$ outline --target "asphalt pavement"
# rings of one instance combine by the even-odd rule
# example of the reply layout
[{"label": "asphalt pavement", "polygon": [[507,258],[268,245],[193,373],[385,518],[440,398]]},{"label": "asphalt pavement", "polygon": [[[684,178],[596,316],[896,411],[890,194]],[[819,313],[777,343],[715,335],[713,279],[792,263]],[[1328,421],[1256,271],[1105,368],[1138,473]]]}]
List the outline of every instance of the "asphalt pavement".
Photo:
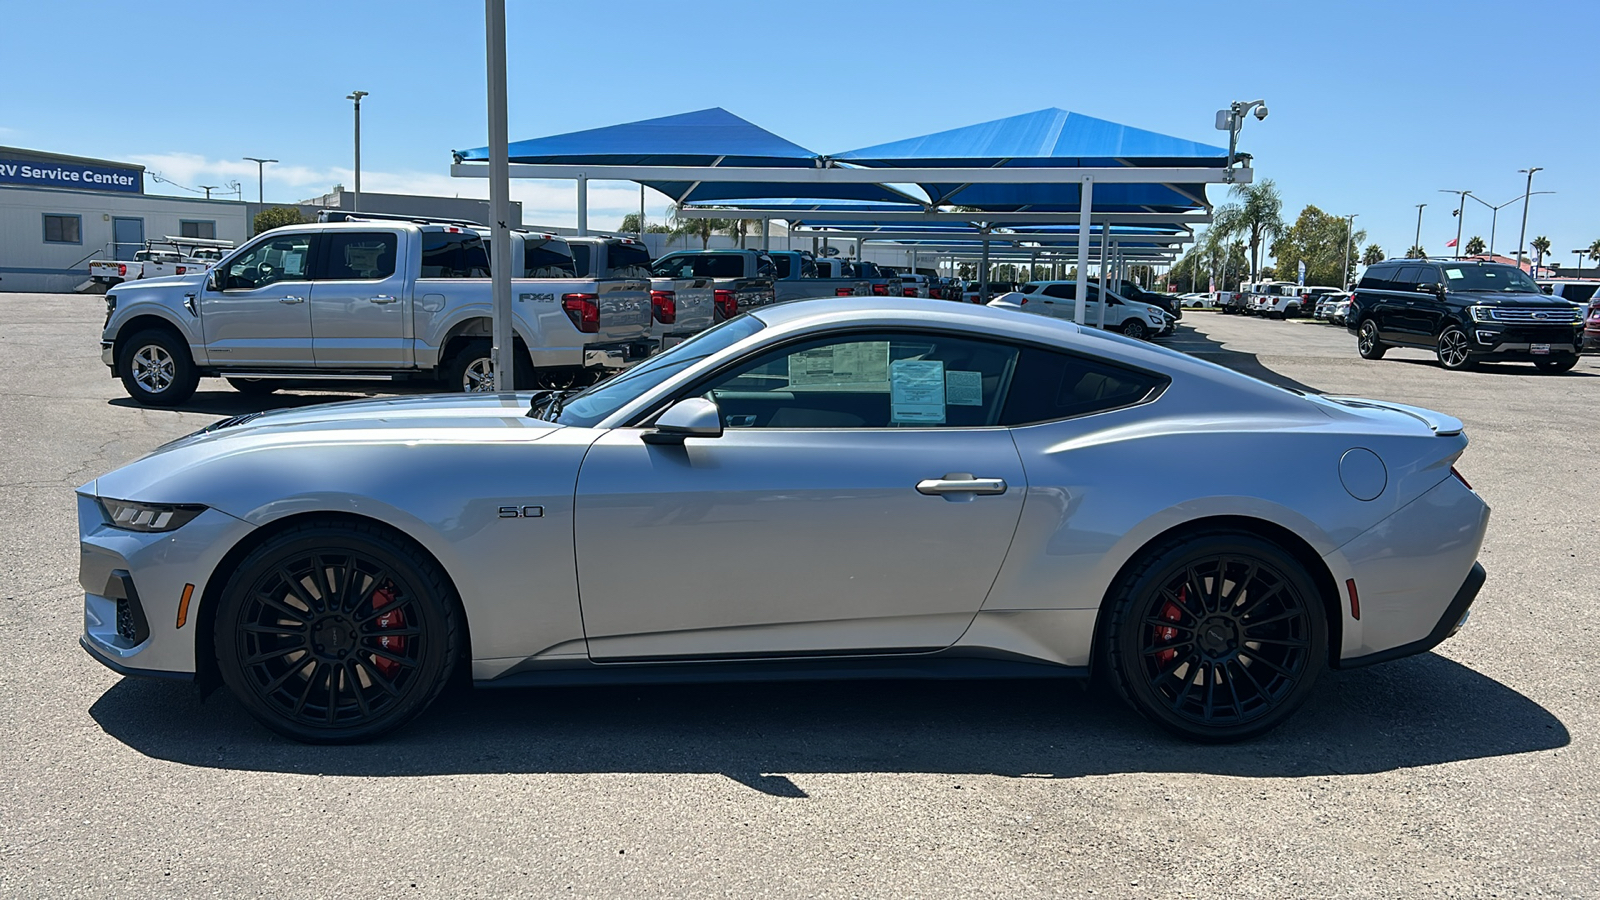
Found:
[{"label": "asphalt pavement", "polygon": [[[1324,677],[1307,706],[1279,731],[1245,744],[1206,748],[1170,739],[1100,692],[1044,682],[818,684],[457,691],[395,737],[357,747],[302,747],[258,728],[224,692],[203,701],[185,684],[119,678],[81,652],[74,487],[226,414],[353,396],[303,392],[252,401],[211,378],[181,411],[136,407],[97,359],[103,308],[97,297],[0,294],[0,498],[0,858],[0,897],[282,897],[537,896],[610,897],[1593,897],[1600,893],[1600,709],[1588,652],[1600,645],[1595,499],[1600,496],[1600,357],[1558,377],[1511,365],[1450,374],[1416,351],[1364,362],[1342,328],[1190,312],[1169,345],[1291,387],[1434,407],[1465,420],[1472,443],[1458,468],[1495,509],[1482,559],[1490,576],[1466,628],[1431,654]],[[1172,459],[1175,473],[1208,460]]]}]

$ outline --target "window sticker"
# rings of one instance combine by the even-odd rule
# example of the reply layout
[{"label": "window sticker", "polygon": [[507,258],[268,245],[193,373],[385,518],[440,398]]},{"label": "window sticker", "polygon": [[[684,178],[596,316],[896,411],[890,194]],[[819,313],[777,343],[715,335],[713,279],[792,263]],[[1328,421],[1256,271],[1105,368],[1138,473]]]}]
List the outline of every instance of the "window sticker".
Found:
[{"label": "window sticker", "polygon": [[1458,268],[1445,268],[1446,277],[1452,280],[1456,280],[1464,278],[1464,274],[1462,270]]},{"label": "window sticker", "polygon": [[862,342],[838,344],[792,354],[788,358],[790,387],[854,385],[877,385],[880,391],[889,378],[889,364],[890,344],[886,341]]},{"label": "window sticker", "polygon": [[978,371],[950,370],[945,373],[945,402],[950,406],[982,406],[982,373]]},{"label": "window sticker", "polygon": [[284,274],[290,276],[298,276],[302,274],[304,253],[299,251],[285,252],[282,259]]},{"label": "window sticker", "polygon": [[937,360],[897,360],[890,365],[891,409],[890,422],[896,424],[943,424],[946,420],[944,363]]}]

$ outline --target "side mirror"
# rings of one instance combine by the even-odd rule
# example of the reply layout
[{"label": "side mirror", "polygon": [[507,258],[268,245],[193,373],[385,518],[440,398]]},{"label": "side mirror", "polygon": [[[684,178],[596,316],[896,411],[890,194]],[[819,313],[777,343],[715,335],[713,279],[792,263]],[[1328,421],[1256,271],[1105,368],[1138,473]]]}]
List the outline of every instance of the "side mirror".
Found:
[{"label": "side mirror", "polygon": [[206,281],[206,289],[213,292],[220,292],[223,288],[221,275],[219,273],[219,269],[214,267],[208,273]]},{"label": "side mirror", "polygon": [[1445,292],[1444,286],[1439,283],[1423,283],[1416,286],[1419,292],[1443,296]]},{"label": "side mirror", "polygon": [[654,430],[645,432],[642,437],[645,443],[661,445],[680,445],[689,437],[715,438],[723,435],[723,427],[719,409],[715,403],[702,397],[691,397],[679,401],[662,413],[656,420]]}]

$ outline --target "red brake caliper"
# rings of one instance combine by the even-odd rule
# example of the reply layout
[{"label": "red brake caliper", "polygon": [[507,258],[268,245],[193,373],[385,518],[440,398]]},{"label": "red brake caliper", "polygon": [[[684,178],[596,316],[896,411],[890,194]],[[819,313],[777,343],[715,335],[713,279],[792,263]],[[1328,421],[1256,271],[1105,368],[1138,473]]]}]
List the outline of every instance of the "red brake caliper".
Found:
[{"label": "red brake caliper", "polygon": [[[376,619],[375,627],[380,631],[401,629],[405,627],[405,616],[403,610],[395,609],[382,614]],[[384,586],[374,591],[372,598],[373,609],[376,611],[395,602],[396,594],[392,583],[386,582]],[[388,652],[400,655],[405,652],[406,640],[404,636],[379,635],[377,644]],[[385,677],[392,678],[401,666],[399,662],[380,656],[373,656],[373,664]]]},{"label": "red brake caliper", "polygon": [[[1178,605],[1168,601],[1163,607],[1160,613],[1160,618],[1170,622],[1176,623],[1181,621],[1183,613]],[[1154,628],[1156,641],[1163,643],[1174,641],[1178,635],[1178,629],[1165,626],[1158,626]],[[1176,657],[1176,649],[1162,649],[1156,655],[1158,666],[1165,666]],[[1178,603],[1186,603],[1186,586],[1181,586],[1178,595]]]}]

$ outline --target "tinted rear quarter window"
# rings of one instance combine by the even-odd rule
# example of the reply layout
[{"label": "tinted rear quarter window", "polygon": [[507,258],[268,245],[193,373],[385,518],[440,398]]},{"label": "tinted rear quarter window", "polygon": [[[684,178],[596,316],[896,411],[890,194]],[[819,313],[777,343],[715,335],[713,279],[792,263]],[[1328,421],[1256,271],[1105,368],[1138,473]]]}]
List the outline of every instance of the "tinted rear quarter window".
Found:
[{"label": "tinted rear quarter window", "polygon": [[580,277],[591,277],[592,249],[589,245],[579,243],[571,245],[575,270]]},{"label": "tinted rear quarter window", "polygon": [[570,246],[564,241],[554,240],[545,240],[529,237],[524,240],[524,267],[522,278],[550,278],[577,277],[577,270]]},{"label": "tinted rear quarter window", "polygon": [[608,277],[633,278],[646,278],[650,276],[651,261],[648,251],[641,244],[617,242],[608,245]]},{"label": "tinted rear quarter window", "polygon": [[787,255],[773,257],[777,279],[787,279],[791,277],[792,266],[793,258]]},{"label": "tinted rear quarter window", "polygon": [[1415,291],[1417,285],[1422,279],[1423,267],[1416,265],[1406,265],[1399,268],[1393,275],[1393,281],[1389,289],[1400,291]]},{"label": "tinted rear quarter window", "polygon": [[1166,377],[1121,367],[1084,357],[1030,347],[1021,353],[1001,417],[1001,425],[1019,426],[1122,408],[1138,404],[1151,396],[1167,383]]},{"label": "tinted rear quarter window", "polygon": [[424,232],[422,236],[422,254],[420,278],[490,278],[488,253],[481,237],[475,234],[443,232]]}]

